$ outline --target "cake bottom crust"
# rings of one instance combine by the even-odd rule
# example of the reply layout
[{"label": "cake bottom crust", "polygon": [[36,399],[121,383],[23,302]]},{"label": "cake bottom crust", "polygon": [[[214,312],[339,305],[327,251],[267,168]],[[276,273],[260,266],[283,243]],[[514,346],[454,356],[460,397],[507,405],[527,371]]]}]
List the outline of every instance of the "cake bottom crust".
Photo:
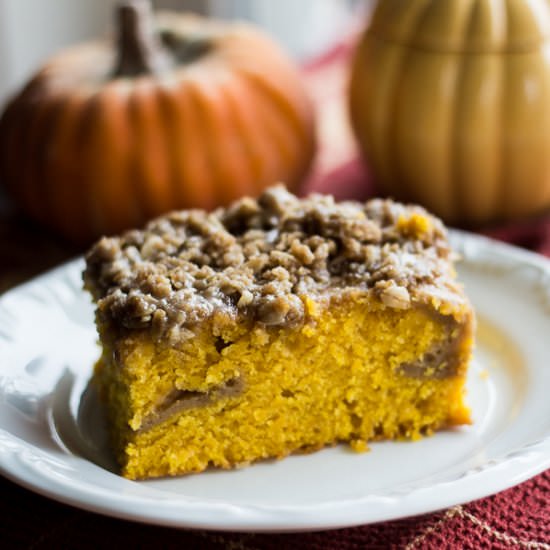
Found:
[{"label": "cake bottom crust", "polygon": [[212,334],[206,325],[180,349],[162,349],[145,336],[126,340],[114,349],[106,347],[94,375],[106,402],[113,443],[122,474],[131,480],[198,472],[210,467],[233,468],[266,458],[281,458],[295,452],[308,452],[344,441],[357,451],[366,450],[368,441],[387,439],[416,439],[440,429],[470,423],[470,413],[464,401],[464,386],[472,345],[473,317],[467,310],[459,320],[418,307],[404,311],[374,306],[365,298],[333,304],[317,314],[313,303],[307,303],[311,321],[295,329],[273,329],[229,324],[220,334]]}]

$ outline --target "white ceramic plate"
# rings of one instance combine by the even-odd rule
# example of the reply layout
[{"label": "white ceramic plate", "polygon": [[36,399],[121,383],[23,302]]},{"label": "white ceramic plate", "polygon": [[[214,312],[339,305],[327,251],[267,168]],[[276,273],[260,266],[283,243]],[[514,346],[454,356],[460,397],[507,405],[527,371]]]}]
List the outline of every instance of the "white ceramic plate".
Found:
[{"label": "white ceramic plate", "polygon": [[260,463],[238,471],[215,471],[174,479],[133,482],[116,475],[105,442],[105,431],[95,395],[87,386],[93,362],[98,355],[91,303],[81,287],[82,260],[74,261],[4,295],[0,300],[0,471],[14,481],[37,492],[82,508],[123,518],[170,526],[249,531],[291,531],[335,528],[386,520],[428,512],[489,495],[524,481],[550,466],[550,262],[532,254],[468,234],[453,233],[454,246],[465,257],[458,270],[479,315],[478,344],[469,379],[469,399],[475,422],[473,426],[440,433],[416,443],[388,442],[373,444],[370,453],[356,454],[341,446],[316,453]]}]

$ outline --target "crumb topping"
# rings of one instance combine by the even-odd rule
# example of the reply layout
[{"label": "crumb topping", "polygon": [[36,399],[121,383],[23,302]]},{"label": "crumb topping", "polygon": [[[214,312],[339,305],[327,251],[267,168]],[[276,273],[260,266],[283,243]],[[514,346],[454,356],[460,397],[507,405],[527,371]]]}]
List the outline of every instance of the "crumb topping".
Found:
[{"label": "crumb topping", "polygon": [[375,199],[365,203],[351,202],[336,203],[332,197],[315,195],[300,200],[280,185],[266,190],[258,199],[244,198],[227,207],[210,213],[194,210],[175,212],[150,222],[145,229],[128,231],[119,237],[105,237],[95,244],[86,256],[85,285],[97,302],[98,312],[118,327],[128,329],[151,329],[156,337],[182,338],[191,326],[219,313],[235,317],[245,315],[265,325],[290,325],[302,322],[306,316],[303,298],[308,295],[321,298],[349,291],[373,292],[386,307],[406,309],[413,303],[441,302],[457,300],[452,264],[451,253],[442,223],[418,206],[407,206],[387,200]]}]

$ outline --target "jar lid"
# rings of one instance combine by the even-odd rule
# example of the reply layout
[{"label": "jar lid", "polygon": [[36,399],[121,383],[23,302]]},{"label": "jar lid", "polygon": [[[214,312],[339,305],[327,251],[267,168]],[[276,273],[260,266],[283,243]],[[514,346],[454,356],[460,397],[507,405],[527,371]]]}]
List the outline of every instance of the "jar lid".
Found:
[{"label": "jar lid", "polygon": [[433,51],[444,52],[498,53],[503,52],[517,53],[530,51],[536,48],[550,36],[550,0],[379,0],[369,27],[371,33],[381,39],[404,45]]}]

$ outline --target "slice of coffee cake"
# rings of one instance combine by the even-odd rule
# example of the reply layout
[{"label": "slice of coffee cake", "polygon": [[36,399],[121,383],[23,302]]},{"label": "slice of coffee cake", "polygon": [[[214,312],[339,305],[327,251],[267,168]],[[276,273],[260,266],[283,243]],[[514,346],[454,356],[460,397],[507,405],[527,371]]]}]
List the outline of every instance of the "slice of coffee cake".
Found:
[{"label": "slice of coffee cake", "polygon": [[331,197],[315,195],[301,200],[276,186],[256,200],[246,198],[214,213],[199,211],[176,212],[151,222],[146,229],[99,241],[88,254],[84,280],[97,305],[96,321],[104,352],[93,374],[107,408],[114,448],[124,476],[134,479],[201,471],[210,466],[230,468],[268,457],[283,457],[295,451],[311,451],[336,442],[348,442],[357,450],[365,449],[369,440],[415,438],[445,427],[469,423],[469,412],[464,403],[464,383],[473,341],[473,312],[453,272],[452,257],[443,224],[420,208],[381,200],[335,203]]}]

